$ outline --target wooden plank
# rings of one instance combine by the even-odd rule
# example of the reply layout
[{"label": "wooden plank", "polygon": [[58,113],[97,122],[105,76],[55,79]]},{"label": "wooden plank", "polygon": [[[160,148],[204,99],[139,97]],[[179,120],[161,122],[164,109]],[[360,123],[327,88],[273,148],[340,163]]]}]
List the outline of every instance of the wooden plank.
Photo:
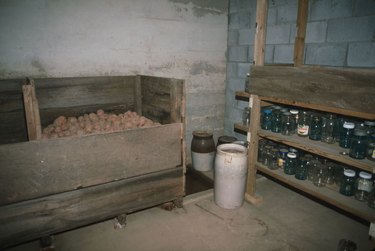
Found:
[{"label": "wooden plank", "polygon": [[254,42],[254,54],[253,65],[264,65],[265,53],[266,30],[267,26],[268,6],[268,0],[257,0],[256,17],[256,28]]},{"label": "wooden plank", "polygon": [[350,113],[354,115],[367,113],[369,117],[374,117],[373,107],[375,106],[375,99],[373,98],[375,94],[375,70],[371,69],[365,69],[361,70],[312,67],[293,67],[251,66],[251,81],[250,92],[259,96],[266,97],[274,97],[278,99],[289,100],[321,107],[322,110],[331,108],[341,109],[341,111],[347,110],[346,114]]},{"label": "wooden plank", "polygon": [[298,3],[298,8],[296,28],[297,29],[294,47],[294,66],[302,66],[304,61],[304,56],[305,40],[307,23],[308,13],[308,0],[299,0]]},{"label": "wooden plank", "polygon": [[28,139],[31,140],[41,139],[41,124],[40,120],[38,102],[36,98],[35,91],[35,86],[33,80],[28,80],[28,84],[22,86],[24,103],[26,120],[28,135]]},{"label": "wooden plank", "polygon": [[181,102],[183,98],[183,81],[174,79],[171,81],[170,94],[170,107],[171,119],[171,123],[181,123],[182,121],[182,102]]},{"label": "wooden plank", "polygon": [[5,145],[0,145],[0,205],[11,203],[84,187],[92,186],[98,184],[158,171],[182,165],[181,154],[181,133],[182,127],[180,123],[161,126],[130,130],[122,132],[91,135],[86,136],[36,141]]},{"label": "wooden plank", "polygon": [[134,94],[135,100],[135,109],[134,111],[138,113],[136,114],[142,115],[142,90],[141,79],[140,75],[138,75],[136,76],[135,85],[135,90]]},{"label": "wooden plank", "polygon": [[261,137],[284,144],[316,154],[332,160],[364,170],[371,173],[375,173],[375,163],[367,159],[359,160],[352,158],[347,155],[341,155],[340,152],[344,151],[348,152],[350,150],[339,147],[338,144],[329,144],[319,141],[315,141],[307,139],[309,138],[300,137],[296,135],[286,136],[279,133],[273,133],[270,131],[263,130],[259,130],[258,134]]},{"label": "wooden plank", "polygon": [[259,98],[255,95],[250,95],[250,105],[251,109],[250,120],[250,129],[248,133],[249,140],[248,155],[248,174],[247,181],[246,194],[255,197],[256,179],[256,173],[257,171],[255,165],[257,159],[258,153],[258,141],[259,139],[257,131],[260,121],[260,102]]},{"label": "wooden plank", "polygon": [[238,122],[234,124],[234,128],[238,130],[242,131],[246,133],[248,132],[250,127],[249,127],[245,125],[241,122]]},{"label": "wooden plank", "polygon": [[93,223],[101,221],[125,213],[129,213],[138,210],[174,200],[183,196],[183,188],[181,183],[182,167],[180,167],[158,172],[118,181],[59,194],[0,207],[0,249],[5,247],[29,240]]},{"label": "wooden plank", "polygon": [[329,203],[337,207],[353,214],[367,221],[371,222],[375,222],[375,218],[374,209],[368,207],[366,203],[361,202],[357,200],[352,197],[345,196],[333,190],[326,187],[317,187],[312,183],[308,181],[303,181],[295,179],[293,175],[288,175],[284,174],[282,169],[275,170],[271,170],[261,164],[257,163],[256,165],[258,170],[262,173],[264,173],[284,183],[296,188],[313,196]]}]

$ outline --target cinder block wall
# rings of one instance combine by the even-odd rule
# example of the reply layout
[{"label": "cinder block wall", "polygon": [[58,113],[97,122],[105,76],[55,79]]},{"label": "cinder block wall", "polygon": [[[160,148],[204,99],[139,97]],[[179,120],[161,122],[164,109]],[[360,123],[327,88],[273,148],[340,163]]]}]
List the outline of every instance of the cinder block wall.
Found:
[{"label": "cinder block wall", "polygon": [[[344,67],[361,67],[369,68],[375,67],[375,1],[371,0],[309,0],[307,32],[305,50],[305,64]],[[253,59],[253,45],[255,30],[256,6],[256,0],[229,0],[229,11],[227,78],[226,97],[225,126],[224,132],[228,135],[234,135],[241,139],[246,139],[243,135],[233,132],[233,123],[241,121],[242,109],[247,106],[247,102],[235,100],[235,91],[244,90],[245,78]],[[296,34],[297,0],[268,0],[267,36],[265,60],[266,64],[279,63],[293,63],[293,46]]]}]

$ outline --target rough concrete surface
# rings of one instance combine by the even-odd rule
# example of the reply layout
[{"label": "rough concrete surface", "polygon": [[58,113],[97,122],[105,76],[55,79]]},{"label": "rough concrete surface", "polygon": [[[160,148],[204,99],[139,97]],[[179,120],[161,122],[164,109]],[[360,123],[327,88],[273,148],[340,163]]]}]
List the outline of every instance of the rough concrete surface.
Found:
[{"label": "rough concrete surface", "polygon": [[[263,203],[257,207],[246,203],[238,209],[230,210],[219,208],[213,201],[213,191],[210,190],[185,197],[184,208],[165,211],[159,208],[153,208],[129,215],[127,226],[122,229],[114,229],[114,221],[108,221],[60,234],[55,236],[55,244],[56,250],[82,251],[123,250],[234,250],[276,250],[280,251],[287,250],[335,250],[340,239],[347,238],[357,243],[358,250],[371,250],[372,243],[368,238],[368,227],[283,187],[267,179],[258,179],[258,191],[263,198]],[[9,251],[38,250],[38,242],[33,242],[10,249]]]}]

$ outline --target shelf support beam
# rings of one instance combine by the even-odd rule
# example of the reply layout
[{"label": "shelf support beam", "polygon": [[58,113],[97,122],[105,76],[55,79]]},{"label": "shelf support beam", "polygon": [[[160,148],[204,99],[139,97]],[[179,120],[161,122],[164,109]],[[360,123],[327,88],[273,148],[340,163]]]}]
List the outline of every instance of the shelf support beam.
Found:
[{"label": "shelf support beam", "polygon": [[305,40],[307,23],[308,11],[308,0],[299,0],[298,3],[297,24],[296,23],[297,32],[295,40],[294,51],[294,66],[303,66],[304,56]]}]

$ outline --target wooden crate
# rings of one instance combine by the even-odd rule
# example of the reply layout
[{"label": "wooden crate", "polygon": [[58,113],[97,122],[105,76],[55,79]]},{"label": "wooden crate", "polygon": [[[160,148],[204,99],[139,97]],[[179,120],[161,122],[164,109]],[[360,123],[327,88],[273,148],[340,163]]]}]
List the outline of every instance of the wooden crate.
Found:
[{"label": "wooden crate", "polygon": [[14,113],[17,123],[12,137],[5,137],[0,148],[0,244],[1,248],[46,235],[63,231],[170,201],[181,200],[184,194],[185,152],[184,127],[184,84],[182,80],[144,76],[120,76],[118,77],[96,77],[45,79],[35,79],[36,95],[39,102],[39,109],[42,126],[46,126],[60,115],[76,116],[102,109],[108,112],[118,113],[132,110],[162,124],[154,127],[129,130],[125,131],[55,139],[25,141],[26,132],[25,121],[22,117],[23,109],[16,101],[23,100],[16,88],[18,81],[6,80],[8,87],[2,86],[1,100],[8,100],[0,115]]}]

